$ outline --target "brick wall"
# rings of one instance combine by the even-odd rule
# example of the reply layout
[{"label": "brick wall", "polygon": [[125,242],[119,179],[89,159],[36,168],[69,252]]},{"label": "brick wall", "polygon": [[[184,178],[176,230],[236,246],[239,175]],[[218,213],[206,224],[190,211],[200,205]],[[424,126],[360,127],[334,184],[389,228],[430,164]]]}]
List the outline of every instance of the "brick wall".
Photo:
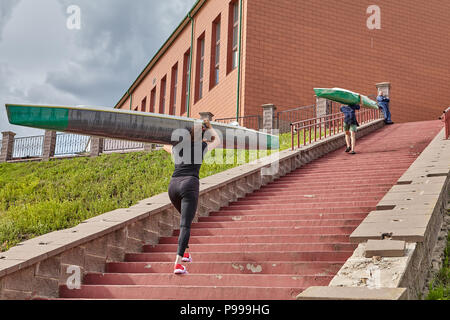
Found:
[{"label": "brick wall", "polygon": [[[212,112],[216,118],[235,116],[236,110],[237,69],[228,74],[226,69],[227,57],[227,45],[229,10],[229,1],[219,0],[208,0],[194,17],[194,46],[192,58],[190,108],[190,117],[199,118],[199,112]],[[170,87],[172,80],[172,68],[178,61],[178,75],[176,115],[185,115],[187,113],[180,114],[182,97],[182,87],[184,54],[189,50],[191,41],[191,25],[189,22],[184,29],[163,56],[155,65],[145,78],[133,92],[132,101],[133,109],[138,105],[140,110],[142,100],[147,96],[147,111],[149,111],[150,97],[151,90],[156,86],[156,113],[159,109],[161,79],[167,75],[167,88],[165,113],[169,115]],[[221,14],[221,31],[219,84],[210,89],[210,72],[211,42],[213,21]],[[205,52],[203,98],[194,103],[196,86],[197,54],[197,39],[205,32]],[[130,100],[126,99],[119,108],[129,110]]]},{"label": "brick wall", "polygon": [[[396,1],[380,0],[371,1],[365,0],[304,0],[300,1],[286,0],[243,0],[241,96],[240,115],[262,115],[261,105],[271,103],[277,106],[278,111],[315,103],[313,87],[342,87],[369,95],[376,94],[376,83],[391,82],[391,108],[393,121],[400,122],[437,119],[450,101],[450,63],[449,54],[450,2],[437,0],[400,0]],[[195,15],[194,46],[191,85],[191,117],[199,117],[199,112],[211,111],[216,118],[236,116],[237,70],[226,73],[228,40],[229,0],[208,0]],[[156,85],[156,110],[159,110],[161,77],[167,76],[166,114],[169,109],[171,77],[171,69],[178,61],[177,115],[180,115],[182,85],[183,55],[190,48],[191,26],[188,21],[182,32],[145,78],[133,92],[133,108],[139,106],[146,97],[148,111],[151,91]],[[212,23],[221,14],[220,84],[210,89],[210,67]],[[202,99],[194,104],[197,61],[197,38],[205,32],[204,94]],[[366,12],[370,5],[378,5],[381,10],[381,29],[369,30],[367,21],[371,15]],[[119,108],[129,109],[130,102],[126,99]]]},{"label": "brick wall", "polygon": [[[424,2],[419,0],[407,0],[390,1],[384,0],[366,1],[346,0],[342,1],[326,0],[305,0],[299,1],[279,0],[275,2],[268,0],[248,0],[247,27],[247,40],[245,114],[255,114],[263,103],[275,103],[279,111],[295,105],[306,105],[314,103],[313,87],[341,87],[368,94],[376,94],[375,83],[387,81],[392,83],[391,109],[394,121],[398,122],[437,119],[450,100],[450,44],[448,31],[450,27],[450,2],[434,0]],[[366,13],[367,7],[375,4],[381,8],[381,30],[369,30],[366,23],[370,15]]]}]

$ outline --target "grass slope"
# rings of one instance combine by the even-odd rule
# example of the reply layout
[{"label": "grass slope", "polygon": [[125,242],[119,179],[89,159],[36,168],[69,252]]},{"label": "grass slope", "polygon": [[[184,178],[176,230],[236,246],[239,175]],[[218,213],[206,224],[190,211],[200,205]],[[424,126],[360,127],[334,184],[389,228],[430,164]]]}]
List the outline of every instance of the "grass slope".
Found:
[{"label": "grass slope", "polygon": [[[142,152],[105,155],[95,158],[81,158],[44,162],[12,163],[0,164],[0,251],[5,251],[22,241],[54,231],[72,227],[87,219],[116,209],[132,206],[141,200],[167,191],[174,165],[169,154],[161,150],[149,153]],[[242,164],[244,160],[251,160],[248,151],[234,154],[233,164],[212,164],[205,160],[200,173],[200,178],[206,177]],[[290,133],[280,136],[281,149],[290,148]],[[207,155],[214,156],[214,152]]]},{"label": "grass slope", "polygon": [[[449,263],[450,247],[450,233],[448,233],[447,238],[447,244],[444,253],[443,264],[441,269],[436,275],[429,285],[429,292],[426,298],[428,300],[450,300],[450,267]],[[450,215],[450,202],[448,208],[447,214]]]}]

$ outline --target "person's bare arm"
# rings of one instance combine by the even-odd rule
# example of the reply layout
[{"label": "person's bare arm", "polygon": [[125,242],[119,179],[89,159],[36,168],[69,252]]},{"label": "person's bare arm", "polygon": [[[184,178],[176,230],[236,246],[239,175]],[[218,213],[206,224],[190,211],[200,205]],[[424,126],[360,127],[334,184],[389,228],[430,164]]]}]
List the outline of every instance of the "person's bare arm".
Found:
[{"label": "person's bare arm", "polygon": [[213,150],[219,146],[220,146],[221,142],[221,141],[218,134],[217,133],[214,129],[211,129],[213,139],[211,140],[213,141],[208,142],[208,151],[209,151]]},{"label": "person's bare arm", "polygon": [[207,129],[211,135],[211,141],[207,142],[208,146],[208,151],[214,150],[216,148],[221,144],[221,141],[219,136],[217,132],[211,125],[209,120],[204,120],[204,123]]},{"label": "person's bare arm", "polygon": [[173,146],[171,145],[163,145],[163,149],[170,154],[172,154],[172,150]]}]

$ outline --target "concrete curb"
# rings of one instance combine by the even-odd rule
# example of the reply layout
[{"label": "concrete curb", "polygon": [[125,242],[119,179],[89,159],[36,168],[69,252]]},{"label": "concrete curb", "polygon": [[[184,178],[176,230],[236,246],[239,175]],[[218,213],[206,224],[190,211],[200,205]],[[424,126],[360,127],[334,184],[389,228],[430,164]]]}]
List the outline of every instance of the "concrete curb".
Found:
[{"label": "concrete curb", "polygon": [[[371,212],[350,237],[351,242],[359,243],[359,246],[327,287],[310,291],[306,290],[296,298],[300,300],[315,298],[329,299],[335,296],[336,288],[361,288],[360,299],[364,299],[375,288],[383,288],[385,295],[385,299],[391,299],[399,287],[406,289],[405,295],[400,298],[413,299],[419,299],[431,261],[431,257],[446,210],[450,186],[450,140],[444,140],[444,128],[434,139],[379,203],[376,211]],[[403,256],[390,257],[379,250],[379,256],[366,257],[367,241],[372,239],[388,241],[397,240],[405,242],[405,252]],[[349,300],[355,298],[358,291],[351,291],[356,295],[348,295]]]},{"label": "concrete curb", "polygon": [[[0,254],[0,299],[56,298],[59,294],[59,285],[72,281],[77,274],[76,269],[80,277],[77,282],[82,282],[83,275],[90,272],[105,272],[106,262],[123,261],[126,252],[141,252],[143,244],[156,245],[160,237],[171,236],[174,230],[178,228],[180,217],[172,205],[166,192],[141,201],[135,206],[115,210],[87,220],[72,228],[51,233],[23,242],[10,250]],[[198,211],[194,222],[198,221],[198,217],[206,216],[268,183],[320,157],[345,145],[344,132],[293,151],[286,150],[265,158],[240,166],[201,180]],[[382,119],[361,126],[358,132],[359,137],[366,135],[384,126]]]},{"label": "concrete curb", "polygon": [[310,287],[303,292],[303,298],[300,300],[406,300],[406,289],[402,288],[390,288],[370,289],[362,287],[319,287]]}]

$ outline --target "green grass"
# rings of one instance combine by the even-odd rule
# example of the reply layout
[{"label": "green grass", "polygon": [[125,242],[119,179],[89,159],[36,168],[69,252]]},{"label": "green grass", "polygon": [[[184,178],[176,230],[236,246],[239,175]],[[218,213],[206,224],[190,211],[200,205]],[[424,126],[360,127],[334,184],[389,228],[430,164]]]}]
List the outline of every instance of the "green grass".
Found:
[{"label": "green grass", "polygon": [[447,237],[447,245],[445,249],[445,254],[443,260],[443,265],[440,271],[436,275],[429,285],[429,292],[426,298],[428,300],[450,300],[450,267],[449,263],[450,243],[450,232]]},{"label": "green grass", "polygon": [[[141,152],[105,155],[95,158],[79,158],[46,162],[6,163],[0,165],[0,252],[5,251],[23,241],[54,231],[72,227],[89,218],[120,208],[132,206],[141,200],[167,191],[174,165],[169,154],[161,150],[149,153]],[[200,179],[256,159],[249,156],[249,151],[239,151],[234,153],[234,161],[230,164],[206,163],[207,157],[200,171]],[[280,150],[290,148],[290,134],[280,135]],[[208,154],[214,156],[220,149]],[[262,153],[257,157],[266,155]]]},{"label": "green grass", "polygon": [[[174,166],[169,154],[161,150],[149,153],[140,152],[104,155],[94,158],[86,157],[46,162],[6,163],[0,164],[0,252],[5,251],[23,241],[51,232],[73,227],[85,220],[116,209],[129,207],[144,199],[167,191]],[[264,152],[236,151],[232,153],[230,164],[220,149],[208,154],[200,172],[200,179],[209,176],[268,155]],[[291,148],[291,134],[280,134],[280,150]],[[224,161],[214,162],[208,161],[208,157],[215,157],[217,152]]]},{"label": "green grass", "polygon": [[142,152],[138,153],[103,155],[97,158],[76,158],[78,159],[0,165],[0,242],[1,250],[6,250],[20,242],[46,233],[71,227],[88,218],[122,207],[128,207],[145,198],[165,191],[169,181],[172,165],[168,155],[160,151],[147,154]]}]

